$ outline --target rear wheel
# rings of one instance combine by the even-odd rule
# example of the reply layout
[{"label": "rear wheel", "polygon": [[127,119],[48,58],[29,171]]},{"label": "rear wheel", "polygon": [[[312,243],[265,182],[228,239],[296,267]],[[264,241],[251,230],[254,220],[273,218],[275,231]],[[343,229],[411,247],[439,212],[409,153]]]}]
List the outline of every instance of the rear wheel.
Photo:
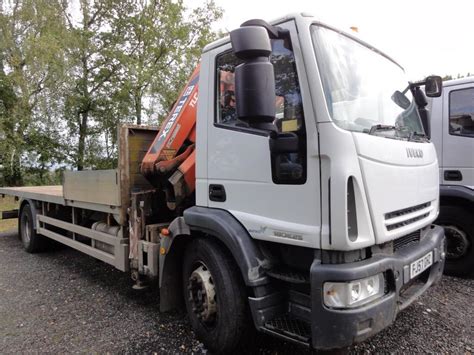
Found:
[{"label": "rear wheel", "polygon": [[253,323],[247,321],[245,290],[243,282],[237,266],[227,251],[220,245],[214,241],[206,239],[196,239],[189,244],[185,252],[183,268],[183,284],[185,303],[191,324],[197,336],[211,352],[220,353],[225,353],[230,351],[238,345],[245,332],[245,327],[253,327]]},{"label": "rear wheel", "polygon": [[33,224],[33,214],[31,208],[29,204],[25,204],[21,211],[19,223],[19,234],[25,250],[29,253],[36,253],[42,251],[46,248],[46,238],[42,236],[37,234]]},{"label": "rear wheel", "polygon": [[441,206],[440,215],[436,223],[444,227],[447,245],[446,261],[445,268],[445,273],[451,275],[463,276],[474,272],[474,222],[471,215],[464,209],[452,206]]}]

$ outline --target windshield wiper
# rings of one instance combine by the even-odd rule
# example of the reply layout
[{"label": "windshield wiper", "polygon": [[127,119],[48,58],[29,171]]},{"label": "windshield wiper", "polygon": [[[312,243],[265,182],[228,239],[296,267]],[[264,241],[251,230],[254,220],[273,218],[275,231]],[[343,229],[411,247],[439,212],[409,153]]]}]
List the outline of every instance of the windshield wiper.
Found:
[{"label": "windshield wiper", "polygon": [[[403,132],[403,128],[391,125],[387,125],[377,124],[378,125],[373,125],[370,129],[366,129],[362,132],[372,135],[373,135],[377,132],[384,131],[392,131]],[[428,137],[423,133],[413,132],[408,133],[405,137],[401,136],[387,137],[388,138],[400,139],[401,138],[408,139],[409,141],[413,141],[428,140]]]},{"label": "windshield wiper", "polygon": [[374,135],[376,132],[381,131],[385,131],[398,130],[397,127],[396,127],[392,125],[386,125],[378,124],[371,127],[370,130],[365,130],[367,134]]},{"label": "windshield wiper", "polygon": [[423,133],[413,132],[411,132],[409,137],[409,141],[418,140],[427,141],[429,140],[427,135]]}]

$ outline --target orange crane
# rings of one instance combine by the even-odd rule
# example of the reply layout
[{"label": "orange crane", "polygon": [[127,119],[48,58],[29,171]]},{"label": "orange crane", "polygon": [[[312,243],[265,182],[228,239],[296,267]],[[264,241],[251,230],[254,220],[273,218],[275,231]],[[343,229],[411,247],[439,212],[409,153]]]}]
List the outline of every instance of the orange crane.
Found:
[{"label": "orange crane", "polygon": [[153,186],[164,191],[166,195],[167,206],[170,210],[174,210],[183,202],[185,198],[194,194],[195,186],[195,158],[196,124],[198,93],[198,85],[200,65],[199,64],[192,74],[188,82],[180,94],[172,109],[165,120],[160,130],[144,158],[141,165],[141,172]]}]

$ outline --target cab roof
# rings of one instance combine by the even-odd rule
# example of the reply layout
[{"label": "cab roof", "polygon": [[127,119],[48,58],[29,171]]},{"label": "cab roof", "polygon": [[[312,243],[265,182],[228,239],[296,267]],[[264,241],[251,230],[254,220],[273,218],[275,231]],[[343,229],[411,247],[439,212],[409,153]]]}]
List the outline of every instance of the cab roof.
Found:
[{"label": "cab roof", "polygon": [[[268,22],[273,25],[274,25],[291,20],[295,20],[299,17],[313,17],[312,15],[305,13],[291,13]],[[224,37],[213,42],[212,42],[204,47],[203,52],[204,53],[220,46],[226,44],[230,42],[230,36],[228,35]]]},{"label": "cab roof", "polygon": [[[337,28],[327,24],[323,22],[317,17],[309,13],[305,12],[298,12],[294,13],[291,13],[268,22],[273,25],[275,25],[291,20],[295,20],[297,23],[303,21],[316,23],[333,30],[346,36],[362,44],[378,53],[391,61],[404,70],[402,66],[391,57],[385,53],[372,46],[361,38],[362,37],[355,33],[354,34],[343,31]],[[203,52],[204,53],[226,44],[230,42],[230,36],[228,35],[209,44],[204,47]]]},{"label": "cab roof", "polygon": [[462,84],[466,84],[474,82],[474,76],[468,76],[468,77],[456,79],[447,80],[443,82],[443,86],[446,87],[458,85]]}]

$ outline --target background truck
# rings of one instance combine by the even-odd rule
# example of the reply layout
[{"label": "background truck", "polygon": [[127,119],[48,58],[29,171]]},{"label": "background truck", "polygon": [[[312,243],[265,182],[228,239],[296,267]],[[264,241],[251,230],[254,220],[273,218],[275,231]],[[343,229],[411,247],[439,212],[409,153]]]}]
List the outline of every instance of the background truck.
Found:
[{"label": "background truck", "polygon": [[[421,96],[411,85],[405,95],[400,92],[407,84],[403,69],[386,55],[354,37],[326,25],[303,13],[281,18],[270,25],[262,20],[249,20],[225,38],[206,46],[199,64],[160,130],[139,126],[120,127],[119,162],[116,170],[67,172],[62,186],[2,188],[0,192],[21,198],[19,232],[26,251],[36,252],[47,246],[48,237],[131,273],[138,289],[157,279],[160,289],[160,309],[165,312],[184,303],[197,336],[213,352],[227,352],[235,347],[253,326],[262,332],[318,349],[342,348],[363,340],[389,326],[399,312],[441,278],[445,258],[443,228],[432,225],[438,214],[439,180],[435,148],[425,136],[414,95]],[[429,77],[424,83],[427,95],[440,95],[440,77]]]},{"label": "background truck", "polygon": [[447,240],[447,249],[446,272],[456,275],[465,275],[473,272],[474,268],[474,77],[445,81],[442,96],[428,100],[428,107],[431,112],[431,138],[436,147],[440,171],[440,215],[435,223],[444,226]]}]

